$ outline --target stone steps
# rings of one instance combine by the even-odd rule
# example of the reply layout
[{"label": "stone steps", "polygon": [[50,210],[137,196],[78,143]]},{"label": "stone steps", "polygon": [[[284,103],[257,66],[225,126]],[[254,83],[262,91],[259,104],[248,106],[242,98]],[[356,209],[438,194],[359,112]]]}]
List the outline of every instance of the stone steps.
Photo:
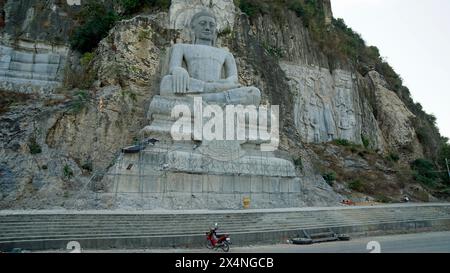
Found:
[{"label": "stone steps", "polygon": [[0,77],[12,79],[34,80],[40,81],[57,82],[58,82],[58,77],[57,72],[42,73],[25,71],[0,69]]},{"label": "stone steps", "polygon": [[53,53],[37,53],[29,51],[23,51],[0,45],[0,87],[6,90],[20,92],[24,92],[25,89],[27,94],[34,91],[33,86],[40,88],[43,92],[47,92],[60,85],[65,62],[65,57],[59,54]]},{"label": "stone steps", "polygon": [[[61,225],[65,225],[69,226],[73,224],[99,225],[104,224],[111,225],[111,219],[97,220],[81,219],[77,220],[71,219],[57,219],[59,220],[27,221],[9,221],[5,220],[4,222],[0,223],[0,227],[6,228],[7,227],[25,227],[28,225],[34,226],[39,224],[56,226]],[[334,219],[334,217],[319,218],[313,217],[298,217],[300,218],[289,217],[282,219],[274,219],[271,221],[267,219],[261,219],[253,217],[251,218],[242,218],[230,219],[232,218],[223,219],[218,222],[226,223],[239,222],[265,224],[287,223],[294,222],[309,222],[311,221],[316,222],[317,220],[330,221],[330,219]],[[196,222],[210,222],[217,221],[217,218],[213,218],[199,219],[194,217],[192,218],[181,218],[168,220],[154,219],[148,219],[144,220],[140,219],[132,220],[134,219],[115,219],[114,224],[124,224],[137,223],[140,225],[151,224],[155,226],[159,225],[168,225],[178,223],[184,220],[192,220]],[[356,217],[340,216],[338,218],[344,217],[344,219],[337,219],[338,221],[347,220],[369,221],[373,219],[396,219],[398,220],[422,217],[426,217],[428,214],[407,214],[409,215],[402,214],[400,215],[385,215],[373,216],[369,218]],[[441,216],[445,217],[449,214],[441,213],[435,213],[432,217],[437,217]]]},{"label": "stone steps", "polygon": [[[401,229],[417,229],[423,226],[430,228],[437,225],[441,228],[450,228],[450,205],[445,205],[400,207],[392,206],[343,209],[335,208],[320,210],[281,211],[275,212],[268,211],[248,212],[187,213],[179,214],[175,213],[159,214],[145,213],[139,214],[115,214],[111,213],[85,214],[81,212],[66,214],[0,214],[0,249],[8,249],[12,247],[21,247],[31,249],[63,248],[68,241],[75,240],[80,241],[84,247],[100,248],[117,247],[128,247],[132,248],[147,247],[182,246],[200,246],[204,239],[204,234],[213,223],[218,222],[221,230],[227,232],[239,243],[251,244],[265,242],[282,242],[284,238],[298,234],[302,230],[338,229],[344,231],[360,232],[366,230],[374,231],[381,230],[391,231]],[[319,231],[315,240],[327,240],[331,239]]]},{"label": "stone steps", "polygon": [[[9,240],[12,238],[27,238],[42,237],[55,238],[63,236],[93,236],[106,235],[104,236],[115,235],[124,235],[129,236],[146,234],[144,235],[181,234],[185,233],[196,234],[201,234],[207,230],[207,225],[200,225],[196,226],[173,228],[164,231],[162,228],[149,228],[129,229],[132,227],[126,226],[127,227],[104,228],[94,227],[86,228],[82,226],[70,227],[66,230],[50,229],[40,229],[22,230],[18,232],[17,230],[1,230],[5,233],[0,236],[0,241]],[[350,221],[344,222],[329,222],[318,225],[313,223],[305,224],[265,225],[267,226],[251,225],[253,226],[236,224],[234,225],[223,225],[223,229],[229,232],[238,232],[243,229],[248,230],[257,230],[261,231],[266,230],[294,230],[307,229],[319,227],[325,227],[352,226],[364,224],[366,225],[370,224],[395,223],[419,221],[416,219],[407,219],[398,221],[381,219],[363,223]],[[427,218],[421,218],[420,221],[424,221],[448,219],[448,217],[431,217]],[[82,228],[82,232],[78,231]]]},{"label": "stone steps", "polygon": [[[320,215],[316,216],[299,214],[299,215],[284,213],[281,215],[271,215],[267,218],[263,217],[265,215],[253,215],[249,214],[242,217],[234,217],[226,215],[222,221],[250,221],[247,219],[258,219],[256,221],[275,223],[279,221],[283,222],[290,221],[320,220],[322,218],[329,219],[334,217],[343,218],[341,217],[363,220],[372,219],[377,217],[386,215],[386,213],[380,213],[372,210],[369,217],[366,213],[361,213],[343,214],[345,213]],[[66,223],[79,223],[79,221],[86,221],[88,224],[105,222],[110,224],[110,216],[104,216],[103,221],[101,217],[90,217],[86,215],[78,217],[80,218],[68,217],[64,218],[60,216],[56,219],[52,216],[36,218],[32,216],[23,218],[25,220],[22,220],[15,215],[13,219],[9,220],[7,215],[0,224],[1,225],[22,223],[20,224],[25,224],[28,222],[33,224],[40,223],[55,224],[59,222]],[[166,217],[162,216],[155,216],[146,215],[144,219],[142,216],[133,217],[127,216],[114,215],[116,223],[127,223],[130,221],[139,221],[140,224],[147,222],[155,223],[164,221],[164,224],[176,223],[185,219],[200,221],[211,221],[218,220],[216,215],[212,215],[207,217],[199,217],[195,215],[187,216],[170,216]],[[408,218],[410,215],[419,216],[416,212],[401,211],[403,212],[389,215],[396,219]],[[431,211],[424,211],[420,215],[427,215],[427,213],[431,213],[435,216],[442,215],[444,216],[448,214],[447,212]]]},{"label": "stone steps", "polygon": [[[45,234],[41,234],[33,236],[19,237],[13,237],[1,238],[0,245],[6,243],[21,241],[59,240],[64,239],[68,240],[87,239],[116,238],[131,238],[154,237],[161,237],[161,238],[173,236],[203,236],[206,231],[190,231],[182,230],[178,231],[159,233],[131,232],[125,233],[116,233],[112,232],[104,233],[73,234],[75,233],[58,234],[53,236],[46,236]],[[323,228],[323,225],[317,225],[315,226],[308,226],[274,229],[274,227],[265,227],[258,229],[256,233],[269,233],[273,231],[293,231],[299,233],[303,229]],[[226,231],[232,235],[243,233],[245,234],[248,232],[242,232],[241,229],[231,230]],[[336,228],[336,225],[329,225],[330,228]],[[410,223],[408,222],[398,222],[401,223]],[[378,223],[375,224],[383,224],[383,222]],[[385,222],[389,224],[394,222]],[[432,219],[436,221],[440,219]]]},{"label": "stone steps", "polygon": [[[36,222],[25,223],[23,222],[13,222],[0,224],[0,229],[6,232],[17,229],[24,230],[32,229],[33,230],[41,229],[46,230],[58,230],[73,227],[71,226],[84,227],[95,227],[95,229],[108,228],[113,222],[115,228],[122,227],[137,227],[157,229],[173,225],[184,221],[180,218],[179,220],[166,222],[167,221],[107,221],[103,222],[89,221],[71,221],[63,222],[65,221]],[[445,218],[449,215],[434,215],[429,217],[425,216],[415,216],[405,217],[403,214],[402,217],[388,216],[390,217],[373,217],[375,218],[365,220],[356,218],[357,219],[331,219],[323,220],[311,218],[312,219],[298,219],[300,220],[290,219],[273,221],[272,223],[266,223],[256,220],[241,220],[221,222],[221,226],[231,227],[235,225],[241,226],[262,226],[267,225],[271,226],[286,225],[306,225],[310,223],[315,223],[319,221],[325,223],[365,223],[375,221],[383,222],[384,221],[408,221],[412,220]],[[190,227],[210,225],[215,219],[200,221],[196,219],[195,221],[196,225],[190,225]]]}]

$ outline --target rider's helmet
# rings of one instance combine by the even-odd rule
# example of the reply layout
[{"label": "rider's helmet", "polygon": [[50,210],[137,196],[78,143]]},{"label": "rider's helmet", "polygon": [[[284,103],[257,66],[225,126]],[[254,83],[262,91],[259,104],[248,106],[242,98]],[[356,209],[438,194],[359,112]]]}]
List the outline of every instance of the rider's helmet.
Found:
[{"label": "rider's helmet", "polygon": [[210,227],[210,230],[215,231],[218,229],[218,223],[215,223],[214,226]]}]

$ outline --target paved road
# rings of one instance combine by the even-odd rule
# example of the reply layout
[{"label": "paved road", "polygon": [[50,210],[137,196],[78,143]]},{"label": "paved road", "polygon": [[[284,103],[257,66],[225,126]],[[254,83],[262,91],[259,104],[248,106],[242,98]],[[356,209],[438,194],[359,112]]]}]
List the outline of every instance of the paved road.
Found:
[{"label": "paved road", "polygon": [[[310,245],[297,245],[287,244],[262,246],[240,247],[233,245],[230,250],[231,253],[369,253],[367,246],[369,242],[378,242],[379,244],[381,253],[450,253],[450,232],[436,232],[430,233],[407,234],[362,238],[357,238],[347,242],[333,242]],[[215,251],[204,249],[166,249],[162,250],[154,249],[146,250],[110,250],[104,251],[98,250],[82,252],[105,252],[150,253],[210,253]]]},{"label": "paved road", "polygon": [[450,253],[450,232],[438,232],[436,233],[427,233],[400,235],[385,236],[364,238],[359,238],[346,242],[333,242],[317,244],[307,246],[293,245],[281,245],[238,248],[232,249],[237,253],[259,252],[284,253],[367,253],[376,250],[377,244],[372,243],[373,246],[366,250],[370,242],[379,242],[379,252],[384,253]]}]

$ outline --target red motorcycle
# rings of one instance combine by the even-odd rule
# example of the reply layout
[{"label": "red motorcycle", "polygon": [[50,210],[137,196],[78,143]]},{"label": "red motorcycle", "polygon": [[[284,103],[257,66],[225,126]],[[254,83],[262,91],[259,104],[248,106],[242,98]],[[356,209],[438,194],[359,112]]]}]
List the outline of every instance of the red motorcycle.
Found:
[{"label": "red motorcycle", "polygon": [[216,250],[220,248],[225,252],[228,252],[230,247],[231,241],[231,240],[228,234],[224,233],[225,234],[221,234],[217,233],[218,226],[217,223],[213,226],[215,227],[210,228],[210,231],[206,233],[206,246],[208,249],[212,249]]}]

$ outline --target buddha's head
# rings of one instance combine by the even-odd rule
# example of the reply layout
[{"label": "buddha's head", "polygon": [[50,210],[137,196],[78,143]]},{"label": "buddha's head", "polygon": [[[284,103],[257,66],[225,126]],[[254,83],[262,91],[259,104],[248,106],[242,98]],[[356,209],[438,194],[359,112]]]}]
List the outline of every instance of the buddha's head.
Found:
[{"label": "buddha's head", "polygon": [[213,46],[215,45],[215,41],[217,38],[217,25],[215,16],[210,12],[206,10],[202,10],[196,14],[192,17],[190,25],[194,35],[193,44],[199,44]]}]

